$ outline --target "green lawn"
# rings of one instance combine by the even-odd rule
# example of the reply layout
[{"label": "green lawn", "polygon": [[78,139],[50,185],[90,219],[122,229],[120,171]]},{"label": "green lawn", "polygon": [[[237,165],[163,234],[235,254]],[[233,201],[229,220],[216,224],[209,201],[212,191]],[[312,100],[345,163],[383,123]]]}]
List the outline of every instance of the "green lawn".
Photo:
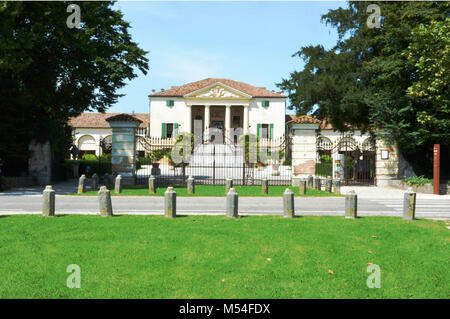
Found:
[{"label": "green lawn", "polygon": [[[269,186],[269,193],[265,195],[261,193],[261,186],[234,186],[239,196],[282,196],[283,192],[288,188],[292,190],[296,196],[344,196],[308,188],[305,195],[300,195],[299,192],[298,187],[288,186]],[[186,186],[182,186],[173,186],[178,196],[225,196],[225,186],[219,185],[195,185],[195,194],[188,194]],[[122,189],[122,193],[118,194],[114,193],[114,187],[111,187],[111,195],[126,196],[140,196],[144,195],[149,196],[164,196],[164,192],[168,189],[164,187],[157,188],[157,194],[149,194],[147,185],[138,185],[134,186],[127,186]],[[82,196],[87,195],[97,195],[98,191],[89,191],[83,194],[70,194],[73,195],[78,195]]]},{"label": "green lawn", "polygon": [[[405,221],[399,218],[375,217],[347,220],[342,217],[302,217],[291,219],[273,216],[261,217],[256,216],[231,219],[220,216],[193,216],[168,219],[161,216],[124,216],[108,218],[81,215],[50,218],[27,216],[11,216],[0,218],[0,298],[450,298],[449,251],[449,231],[443,222],[425,220]],[[381,288],[368,289],[366,285],[368,262],[381,266]],[[81,289],[66,288],[68,264],[78,264],[81,268]]]}]

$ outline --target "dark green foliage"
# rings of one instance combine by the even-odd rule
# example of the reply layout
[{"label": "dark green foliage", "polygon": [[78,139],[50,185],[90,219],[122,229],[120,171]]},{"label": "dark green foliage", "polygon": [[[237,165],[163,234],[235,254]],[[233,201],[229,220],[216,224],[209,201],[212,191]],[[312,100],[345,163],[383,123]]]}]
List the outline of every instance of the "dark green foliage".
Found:
[{"label": "dark green foliage", "polygon": [[54,157],[60,162],[67,157],[68,141],[71,136],[66,125],[69,117],[76,116],[85,111],[96,111],[103,112],[121,96],[117,91],[125,85],[125,81],[130,80],[137,76],[136,70],[146,73],[148,69],[148,61],[145,56],[146,52],[133,42],[128,31],[130,27],[129,23],[123,20],[122,13],[112,9],[113,2],[76,2],[81,8],[81,28],[69,29],[66,24],[68,2],[0,2],[0,124],[0,158],[4,159],[6,174],[13,175],[19,174],[27,167],[28,147],[31,140],[45,141],[50,140]]},{"label": "dark green foliage", "polygon": [[[293,71],[288,79],[284,79],[277,85],[286,92],[291,102],[290,108],[296,110],[298,114],[312,113],[321,118],[327,118],[337,130],[346,131],[356,128],[372,131],[390,143],[396,142],[405,158],[411,163],[417,173],[430,176],[432,172],[432,147],[435,142],[441,144],[441,169],[443,176],[449,176],[450,141],[449,137],[450,128],[448,76],[439,81],[441,75],[430,74],[427,66],[439,65],[438,69],[448,73],[448,59],[442,58],[443,54],[447,56],[449,39],[444,27],[449,8],[449,2],[374,2],[381,7],[381,28],[368,28],[366,22],[369,15],[366,10],[369,3],[350,1],[348,7],[330,11],[321,18],[327,24],[337,29],[340,40],[329,51],[320,46],[311,46],[303,47],[293,55],[306,61],[303,71]],[[432,46],[442,54],[431,55],[423,49]],[[429,83],[433,83],[436,89],[425,90]],[[379,127],[385,134],[380,134]],[[431,26],[433,31],[427,31]]]}]

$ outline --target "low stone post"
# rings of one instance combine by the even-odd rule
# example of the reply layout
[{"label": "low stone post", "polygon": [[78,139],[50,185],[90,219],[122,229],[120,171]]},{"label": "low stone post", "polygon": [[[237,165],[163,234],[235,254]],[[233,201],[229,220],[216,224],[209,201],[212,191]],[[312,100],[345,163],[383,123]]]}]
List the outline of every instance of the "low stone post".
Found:
[{"label": "low stone post", "polygon": [[304,179],[303,179],[299,181],[299,194],[301,195],[305,195],[306,193],[306,185],[307,181]]},{"label": "low stone post", "polygon": [[265,178],[264,177],[261,181],[261,193],[264,194],[268,194],[268,180]]},{"label": "low stone post", "polygon": [[226,177],[225,184],[225,193],[228,194],[228,193],[233,186],[233,182],[232,178],[228,177],[227,179]]},{"label": "low stone post", "polygon": [[78,190],[78,194],[80,194],[85,193],[86,189],[86,176],[83,174],[79,179]]},{"label": "low stone post", "polygon": [[408,188],[408,190],[404,193],[403,210],[403,219],[408,220],[413,220],[415,217],[416,196],[416,195],[415,191],[414,193],[412,189],[413,188]]},{"label": "low stone post", "polygon": [[169,218],[173,218],[176,217],[176,193],[173,188],[174,187],[168,187],[165,193],[165,217]]},{"label": "low stone post", "polygon": [[187,193],[190,194],[194,194],[195,192],[195,178],[194,180],[193,176],[189,176],[187,180]]},{"label": "low stone post", "polygon": [[99,178],[97,174],[95,172],[92,177],[92,189],[96,191],[98,190],[99,184]]},{"label": "low stone post", "polygon": [[234,188],[230,188],[229,192],[227,193],[226,200],[226,216],[232,218],[237,218],[238,216],[238,194],[235,190]]},{"label": "low stone post", "polygon": [[341,181],[339,180],[334,180],[333,183],[333,193],[336,194],[340,195],[341,193]]},{"label": "low stone post", "polygon": [[346,194],[345,201],[345,218],[353,219],[357,218],[357,196],[353,190]]},{"label": "low stone post", "polygon": [[52,186],[48,185],[43,192],[43,208],[42,212],[43,216],[50,217],[56,216],[55,215],[55,190],[52,189]]},{"label": "low stone post", "polygon": [[321,179],[319,177],[315,177],[314,180],[314,189],[319,190],[321,190]]},{"label": "low stone post", "polygon": [[331,193],[332,191],[332,181],[331,177],[327,177],[325,183],[325,191]]},{"label": "low stone post", "polygon": [[307,187],[312,189],[314,186],[314,179],[312,175],[309,175],[307,179]]},{"label": "low stone post", "polygon": [[98,191],[99,208],[99,212],[101,216],[105,217],[109,216],[113,216],[113,213],[112,204],[110,191],[108,190],[106,186],[101,186],[99,192]]},{"label": "low stone post", "polygon": [[283,194],[283,213],[285,218],[292,218],[295,216],[294,201],[294,194],[288,187]]},{"label": "low stone post", "polygon": [[149,184],[149,192],[150,194],[154,194],[156,193],[156,189],[155,178],[153,175],[151,175],[148,180]]},{"label": "low stone post", "polygon": [[122,192],[122,176],[120,175],[118,175],[115,180],[115,186],[114,190],[116,194],[118,194]]}]

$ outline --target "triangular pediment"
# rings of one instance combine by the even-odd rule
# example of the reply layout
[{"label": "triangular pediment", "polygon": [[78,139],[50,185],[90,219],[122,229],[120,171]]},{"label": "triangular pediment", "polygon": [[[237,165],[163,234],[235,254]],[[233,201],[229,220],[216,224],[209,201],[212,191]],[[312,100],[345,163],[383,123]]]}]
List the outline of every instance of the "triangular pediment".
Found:
[{"label": "triangular pediment", "polygon": [[252,97],[247,94],[235,89],[223,84],[224,83],[217,82],[215,83],[185,95],[185,98],[206,99],[248,99]]}]

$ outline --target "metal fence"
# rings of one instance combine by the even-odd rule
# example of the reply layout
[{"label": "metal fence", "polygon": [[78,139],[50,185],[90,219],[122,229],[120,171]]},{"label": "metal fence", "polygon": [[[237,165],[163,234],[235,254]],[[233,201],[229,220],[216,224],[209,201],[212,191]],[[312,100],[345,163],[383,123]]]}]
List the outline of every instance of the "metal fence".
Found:
[{"label": "metal fence", "polygon": [[[146,137],[145,139],[141,137],[139,143],[144,144],[148,156],[139,158],[136,173],[138,184],[146,184],[150,175],[154,176],[159,184],[166,185],[184,184],[188,176],[194,176],[197,184],[214,185],[224,185],[227,178],[232,178],[235,185],[260,185],[262,179],[267,179],[270,185],[291,185],[291,167],[286,160],[286,156],[289,145],[289,139],[284,138],[272,139],[260,139],[258,143],[259,149],[269,154],[278,152],[280,156],[274,159],[270,159],[264,163],[262,161],[251,163],[248,155],[249,149],[240,144],[230,143],[201,143],[195,146],[193,150],[189,155],[187,163],[176,164],[172,162],[169,155],[175,144],[175,140]],[[151,161],[149,154],[158,150],[164,152],[165,156],[157,161]]]},{"label": "metal fence", "polygon": [[362,143],[358,143],[355,139],[350,136],[344,136],[333,143],[326,137],[319,136],[317,140],[317,148],[316,175],[323,176],[332,176],[333,164],[333,159],[335,154],[344,154],[344,174],[343,181],[345,185],[375,185],[376,170],[375,163],[376,158],[375,141],[369,137]]}]

